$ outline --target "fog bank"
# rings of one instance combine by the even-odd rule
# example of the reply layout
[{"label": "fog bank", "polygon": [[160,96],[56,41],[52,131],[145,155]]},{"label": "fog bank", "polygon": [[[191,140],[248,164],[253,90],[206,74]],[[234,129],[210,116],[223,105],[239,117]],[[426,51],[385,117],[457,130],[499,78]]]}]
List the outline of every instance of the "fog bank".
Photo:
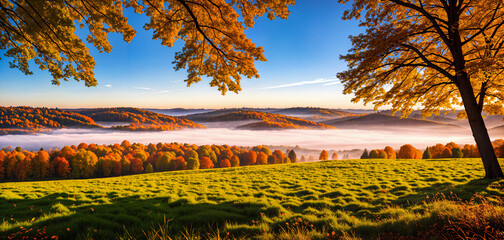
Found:
[{"label": "fog bank", "polygon": [[[54,147],[60,148],[66,145],[77,145],[82,142],[88,143],[107,144],[119,143],[126,139],[132,143],[137,142],[145,144],[163,142],[175,142],[201,145],[206,144],[224,144],[242,146],[268,145],[299,146],[303,148],[335,150],[383,148],[390,145],[397,150],[402,144],[411,144],[417,148],[423,149],[428,145],[433,145],[437,143],[447,143],[452,141],[458,144],[475,144],[472,135],[468,131],[447,134],[436,131],[431,132],[420,129],[415,130],[407,129],[394,131],[378,130],[362,130],[348,129],[326,130],[275,130],[263,131],[241,130],[225,128],[210,128],[206,129],[190,129],[175,131],[153,132],[135,132],[103,130],[63,129],[47,133],[41,133],[30,135],[12,135],[0,136],[0,148],[8,146],[19,146],[31,150],[37,150],[41,147],[45,148]],[[492,136],[495,138],[502,138],[502,136]]]}]

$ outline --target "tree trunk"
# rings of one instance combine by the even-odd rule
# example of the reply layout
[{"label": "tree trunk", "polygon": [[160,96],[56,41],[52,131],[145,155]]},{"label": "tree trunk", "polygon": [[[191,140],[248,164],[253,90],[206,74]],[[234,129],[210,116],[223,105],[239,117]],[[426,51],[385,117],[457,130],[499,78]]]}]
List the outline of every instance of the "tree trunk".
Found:
[{"label": "tree trunk", "polygon": [[498,178],[503,178],[504,176],[496,156],[486,127],[482,117],[481,112],[473,92],[470,82],[466,73],[459,74],[459,84],[458,86],[466,112],[471,129],[483,163],[485,171],[485,178],[491,179]]}]

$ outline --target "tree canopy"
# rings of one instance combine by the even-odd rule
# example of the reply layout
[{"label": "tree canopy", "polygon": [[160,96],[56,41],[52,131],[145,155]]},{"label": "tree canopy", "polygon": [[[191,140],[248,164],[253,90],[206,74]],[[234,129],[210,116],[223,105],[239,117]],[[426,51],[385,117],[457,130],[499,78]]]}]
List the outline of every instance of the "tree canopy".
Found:
[{"label": "tree canopy", "polygon": [[[340,57],[348,63],[349,69],[338,74],[345,87],[344,93],[355,93],[354,102],[362,101],[366,104],[371,102],[377,108],[381,106],[391,106],[393,112],[400,111],[405,117],[415,108],[422,108],[422,114],[427,117],[433,113],[439,114],[440,110],[454,110],[462,105],[465,110],[460,113],[459,117],[467,117],[480,152],[486,171],[486,177],[491,178],[504,176],[496,159],[481,113],[504,114],[503,100],[504,96],[502,89],[504,82],[501,74],[504,69],[502,65],[504,37],[504,5],[502,0],[449,0],[354,0],[352,9],[345,12],[343,19],[361,19],[360,26],[367,28],[364,33],[350,37],[353,45],[348,54]],[[348,0],[339,0],[341,4]]]},{"label": "tree canopy", "polygon": [[0,50],[5,50],[5,56],[10,59],[10,67],[18,69],[27,75],[32,74],[30,65],[34,63],[41,69],[49,71],[53,78],[52,83],[59,86],[61,80],[67,81],[72,78],[84,82],[86,86],[94,86],[98,84],[94,74],[94,68],[96,64],[85,43],[76,33],[77,27],[90,30],[85,40],[101,52],[109,52],[113,49],[108,39],[108,33],[121,33],[125,42],[129,42],[135,37],[136,31],[129,23],[124,11],[128,8],[139,14],[146,14],[150,20],[144,25],[144,29],[153,31],[153,39],[160,39],[162,45],[170,47],[178,40],[186,42],[181,51],[175,54],[174,69],[187,69],[188,75],[186,82],[188,86],[201,80],[202,75],[211,78],[210,85],[217,88],[223,94],[229,91],[237,92],[241,90],[240,84],[241,76],[250,78],[259,76],[254,64],[255,61],[266,61],[262,47],[256,45],[245,35],[244,29],[254,27],[255,19],[266,14],[269,19],[281,18],[286,19],[289,14],[288,6],[294,4],[294,0],[176,0],[60,0],[56,1],[34,0],[0,0]]}]

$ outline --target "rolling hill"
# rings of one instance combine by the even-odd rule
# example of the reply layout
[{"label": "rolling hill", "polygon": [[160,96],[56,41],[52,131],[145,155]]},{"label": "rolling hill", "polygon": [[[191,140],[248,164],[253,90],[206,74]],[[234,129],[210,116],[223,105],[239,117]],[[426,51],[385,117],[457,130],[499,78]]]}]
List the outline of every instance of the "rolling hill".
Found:
[{"label": "rolling hill", "polygon": [[316,116],[325,117],[340,117],[352,115],[356,115],[345,111],[332,109],[323,108],[307,107],[294,107],[296,108],[291,108],[281,109],[273,112],[273,113],[278,114],[293,116],[304,115]]},{"label": "rolling hill", "polygon": [[463,128],[459,126],[451,124],[444,123],[428,120],[409,118],[402,118],[395,116],[379,113],[374,113],[361,116],[349,117],[340,118],[321,122],[324,124],[334,126],[340,128],[356,128],[360,129],[364,128],[383,127],[397,128],[404,127],[419,127],[438,128],[442,128],[446,130],[462,130]]},{"label": "rolling hill", "polygon": [[323,124],[295,117],[293,117],[277,114],[256,111],[248,110],[236,110],[224,109],[207,113],[191,115],[185,117],[193,121],[206,122],[228,122],[233,121],[256,120],[258,122],[249,123],[244,125],[238,126],[238,128],[247,129],[279,129],[308,128],[320,128],[318,129],[335,128],[324,124]]},{"label": "rolling hill", "polygon": [[125,122],[130,124],[128,125],[122,125],[112,126],[113,129],[134,130],[175,130],[185,128],[203,128],[205,127],[187,119],[161,114],[150,111],[134,108],[97,108],[95,109],[84,109],[74,110],[78,113],[87,116],[96,121],[103,122]]},{"label": "rolling hill", "polygon": [[23,106],[21,107],[0,107],[0,135],[11,134],[16,134],[31,133],[43,131],[50,131],[51,129],[68,128],[101,128],[94,120],[89,117],[80,114],[59,109],[37,108]]}]

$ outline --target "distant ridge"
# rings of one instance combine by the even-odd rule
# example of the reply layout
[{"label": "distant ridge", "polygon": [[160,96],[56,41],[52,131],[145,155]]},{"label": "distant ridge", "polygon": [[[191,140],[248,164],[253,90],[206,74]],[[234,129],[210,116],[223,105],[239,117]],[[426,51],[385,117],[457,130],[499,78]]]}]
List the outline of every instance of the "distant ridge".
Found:
[{"label": "distant ridge", "polygon": [[287,115],[316,115],[324,117],[340,117],[354,115],[356,114],[340,110],[312,107],[294,107],[296,108],[291,108],[281,109],[273,112],[273,113]]},{"label": "distant ridge", "polygon": [[374,113],[361,116],[351,117],[347,117],[343,118],[324,121],[322,123],[340,128],[352,128],[375,127],[438,127],[458,129],[464,129],[461,127],[456,125],[444,123],[437,122],[429,120],[418,119],[412,118],[401,118],[399,117],[381,113]]},{"label": "distant ridge", "polygon": [[324,124],[323,124],[295,117],[285,116],[285,115],[262,112],[258,111],[229,109],[224,109],[201,114],[197,114],[186,116],[186,118],[194,121],[207,122],[235,121],[252,120],[257,120],[260,122],[251,123],[240,126],[237,128],[252,129],[278,129],[307,128],[320,128],[318,129],[335,128]]},{"label": "distant ridge", "polygon": [[34,133],[44,131],[50,131],[51,129],[70,128],[101,128],[101,126],[97,125],[94,120],[86,116],[80,114],[59,109],[45,108],[36,108],[24,106],[18,107],[0,107],[0,135],[13,134]]},{"label": "distant ridge", "polygon": [[112,128],[116,129],[133,130],[173,130],[185,128],[205,128],[205,127],[190,120],[182,118],[161,114],[136,108],[95,108],[93,109],[84,109],[74,110],[76,112],[89,117],[96,121],[109,122],[127,122],[131,125],[113,126]]}]

